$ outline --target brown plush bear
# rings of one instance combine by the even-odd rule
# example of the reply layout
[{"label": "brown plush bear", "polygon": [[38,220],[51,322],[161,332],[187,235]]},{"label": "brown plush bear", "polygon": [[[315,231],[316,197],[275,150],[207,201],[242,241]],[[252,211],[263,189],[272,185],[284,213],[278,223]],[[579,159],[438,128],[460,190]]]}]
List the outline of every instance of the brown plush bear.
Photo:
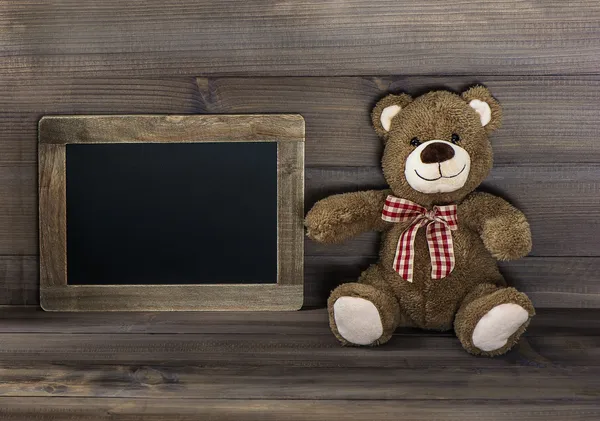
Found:
[{"label": "brown plush bear", "polygon": [[476,86],[459,95],[446,91],[434,91],[413,99],[408,94],[388,95],[379,101],[372,112],[372,120],[376,131],[385,144],[381,167],[390,189],[365,191],[334,195],[317,202],[306,217],[307,235],[314,240],[327,243],[337,243],[368,230],[383,231],[380,261],[364,271],[357,282],[342,284],[333,291],[328,301],[331,328],[336,337],[345,345],[375,345],[385,343],[399,326],[439,330],[454,329],[464,348],[471,353],[493,356],[505,353],[516,343],[535,313],[531,302],[525,294],[507,286],[495,261],[521,258],[531,251],[531,233],[524,214],[499,197],[474,191],[486,177],[492,167],[492,149],[487,136],[500,125],[501,107],[485,87]]}]

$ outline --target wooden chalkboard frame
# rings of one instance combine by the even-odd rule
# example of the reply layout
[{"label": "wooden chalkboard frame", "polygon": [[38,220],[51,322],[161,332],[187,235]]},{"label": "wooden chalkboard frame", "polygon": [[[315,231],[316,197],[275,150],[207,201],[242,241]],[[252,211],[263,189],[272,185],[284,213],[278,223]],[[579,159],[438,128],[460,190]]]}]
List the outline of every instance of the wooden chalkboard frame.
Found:
[{"label": "wooden chalkboard frame", "polygon": [[[292,114],[280,115],[130,115],[108,116],[44,116],[39,123],[39,198],[40,266],[40,301],[43,309],[49,311],[179,311],[206,310],[298,310],[303,304],[303,261],[304,147],[305,126],[303,116]],[[278,267],[276,284],[125,285],[67,285],[66,144],[127,143],[144,143],[232,142],[278,142],[277,170],[278,196]]]}]

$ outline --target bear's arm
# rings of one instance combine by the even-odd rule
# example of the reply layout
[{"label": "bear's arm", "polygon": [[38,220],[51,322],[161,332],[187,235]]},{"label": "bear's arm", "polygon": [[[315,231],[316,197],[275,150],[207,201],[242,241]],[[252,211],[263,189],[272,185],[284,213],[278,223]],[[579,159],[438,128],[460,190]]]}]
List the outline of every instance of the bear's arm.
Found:
[{"label": "bear's arm", "polygon": [[369,230],[384,231],[389,224],[381,219],[385,198],[390,194],[390,190],[370,190],[334,195],[318,201],[307,214],[305,221],[308,237],[316,241],[327,243],[338,243]]},{"label": "bear's arm", "polygon": [[532,243],[530,228],[524,214],[502,198],[484,192],[474,192],[463,201],[458,210],[458,222],[465,224],[470,228],[479,233],[485,246],[497,260],[510,260],[524,257],[531,251]]}]

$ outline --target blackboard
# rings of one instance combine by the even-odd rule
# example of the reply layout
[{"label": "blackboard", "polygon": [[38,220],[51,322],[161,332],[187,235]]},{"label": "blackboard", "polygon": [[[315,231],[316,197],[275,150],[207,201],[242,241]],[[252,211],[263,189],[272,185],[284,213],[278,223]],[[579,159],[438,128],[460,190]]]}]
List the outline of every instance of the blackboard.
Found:
[{"label": "blackboard", "polygon": [[273,114],[269,115],[184,115],[48,116],[39,121],[39,165],[40,301],[43,310],[55,311],[296,310],[303,305],[304,203],[304,119],[299,115]]},{"label": "blackboard", "polygon": [[247,142],[210,143],[193,143],[69,144],[66,149],[67,235],[67,284],[191,284],[214,283],[277,283],[277,144],[273,142]]}]

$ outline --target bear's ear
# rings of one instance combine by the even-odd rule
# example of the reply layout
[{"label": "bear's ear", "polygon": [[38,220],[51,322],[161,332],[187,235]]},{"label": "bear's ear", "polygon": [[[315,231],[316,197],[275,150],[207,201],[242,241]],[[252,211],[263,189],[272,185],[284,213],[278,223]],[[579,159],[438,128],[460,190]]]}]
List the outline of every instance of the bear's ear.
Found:
[{"label": "bear's ear", "polygon": [[405,107],[412,101],[412,98],[406,94],[396,95],[390,94],[378,101],[371,113],[372,122],[376,132],[381,138],[386,139],[388,133],[391,127],[392,119]]},{"label": "bear's ear", "polygon": [[482,125],[488,134],[500,127],[502,116],[502,110],[497,100],[493,98],[489,90],[483,86],[475,86],[462,93],[461,97],[470,105],[479,116]]}]

